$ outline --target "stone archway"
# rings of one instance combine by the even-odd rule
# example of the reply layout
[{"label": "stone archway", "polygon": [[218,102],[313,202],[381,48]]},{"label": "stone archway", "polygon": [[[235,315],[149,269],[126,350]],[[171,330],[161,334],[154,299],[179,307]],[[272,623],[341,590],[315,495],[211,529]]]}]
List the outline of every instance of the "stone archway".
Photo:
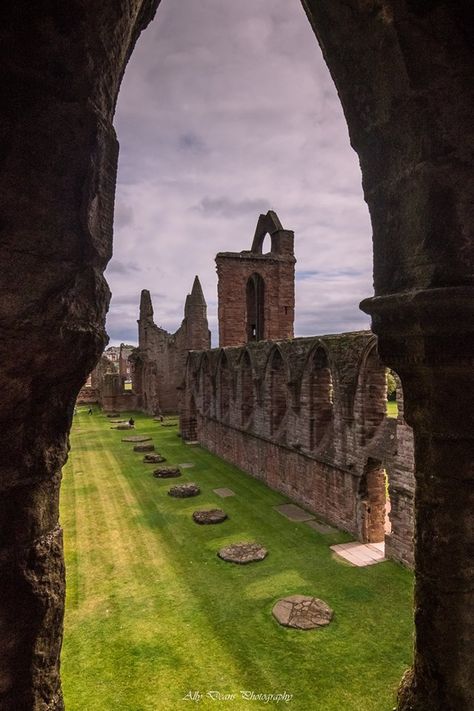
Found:
[{"label": "stone archway", "polygon": [[252,365],[249,353],[246,349],[240,363],[240,422],[241,426],[252,429],[254,415],[256,404],[256,396]]},{"label": "stone archway", "polygon": [[319,448],[327,434],[333,420],[334,412],[332,375],[326,350],[322,346],[318,346],[312,355],[309,367],[309,443],[311,451]]},{"label": "stone archway", "polygon": [[[302,0],[341,97],[353,146],[358,153],[373,227],[375,297],[362,305],[371,314],[382,360],[400,374],[406,395],[406,418],[414,430],[416,457],[416,642],[414,668],[401,689],[399,709],[423,711],[457,711],[474,707],[474,573],[470,554],[474,541],[472,522],[473,447],[472,356],[474,352],[472,202],[474,173],[472,107],[474,103],[474,22],[470,0]],[[65,460],[74,399],[105,346],[104,321],[109,295],[102,274],[111,253],[113,202],[118,147],[111,121],[125,64],[141,31],[152,18],[160,0],[109,0],[47,4],[18,0],[2,7],[2,133],[0,140],[2,218],[0,228],[3,287],[0,314],[5,337],[1,339],[3,448],[1,525],[0,586],[3,662],[1,701],[5,710],[62,708],[59,672],[64,587],[61,534],[58,524],[59,473]]]},{"label": "stone archway", "polygon": [[359,446],[366,446],[375,436],[386,418],[387,386],[385,366],[381,362],[377,350],[377,345],[374,341],[363,356],[359,371],[357,392],[355,402],[355,409],[357,413],[357,438]]},{"label": "stone archway", "polygon": [[264,405],[269,424],[269,432],[271,437],[279,437],[281,440],[284,436],[281,430],[287,410],[288,404],[287,380],[285,363],[279,349],[275,348],[270,355],[268,359],[265,377],[265,400]]},{"label": "stone archway", "polygon": [[189,397],[186,409],[180,419],[180,423],[181,435],[184,441],[189,442],[195,442],[197,439],[198,426],[197,417],[197,409],[194,394],[193,392]]},{"label": "stone archway", "polygon": [[228,359],[224,351],[222,351],[218,361],[216,379],[216,385],[219,407],[219,412],[216,414],[225,422],[229,422],[231,399],[231,371],[230,371]]},{"label": "stone archway", "polygon": [[358,510],[358,524],[360,540],[365,543],[379,543],[384,541],[385,537],[386,498],[385,475],[385,471],[381,462],[372,458],[368,458],[359,483],[357,500]]}]

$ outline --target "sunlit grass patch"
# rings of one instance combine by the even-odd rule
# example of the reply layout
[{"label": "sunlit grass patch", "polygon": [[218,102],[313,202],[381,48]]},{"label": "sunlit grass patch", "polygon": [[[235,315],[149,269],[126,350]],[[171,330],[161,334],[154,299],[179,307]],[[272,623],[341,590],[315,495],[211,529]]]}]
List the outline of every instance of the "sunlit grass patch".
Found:
[{"label": "sunlit grass patch", "polygon": [[[173,482],[152,478],[153,466],[143,464],[143,459],[102,414],[81,412],[75,417],[71,455],[65,470],[60,514],[65,531],[68,590],[62,669],[67,711],[164,711],[189,708],[188,691],[197,690],[204,695],[198,706],[206,710],[224,705],[204,696],[209,689],[238,694],[228,706],[231,710],[269,708],[271,704],[241,699],[240,690],[271,693],[286,691],[294,696],[285,706],[293,711],[388,711],[393,708],[396,686],[411,657],[411,573],[390,562],[366,568],[343,566],[334,561],[328,546],[348,539],[347,534],[320,535],[305,524],[289,522],[272,508],[288,500],[200,447],[187,447],[176,435],[176,428],[162,428],[161,424],[134,412],[137,433],[149,434],[170,467],[186,461],[195,464],[176,481],[196,481],[203,493],[194,499],[175,500],[166,494]],[[325,629],[305,633],[278,626],[270,611],[278,598],[295,593],[314,595],[326,601],[335,611],[334,621]],[[256,540],[270,551],[266,560],[246,566],[231,565],[216,557],[219,547],[240,540]],[[230,518],[217,526],[198,526],[191,519],[194,509],[222,507]],[[213,488],[230,487],[237,495],[223,500],[213,493]]]}]

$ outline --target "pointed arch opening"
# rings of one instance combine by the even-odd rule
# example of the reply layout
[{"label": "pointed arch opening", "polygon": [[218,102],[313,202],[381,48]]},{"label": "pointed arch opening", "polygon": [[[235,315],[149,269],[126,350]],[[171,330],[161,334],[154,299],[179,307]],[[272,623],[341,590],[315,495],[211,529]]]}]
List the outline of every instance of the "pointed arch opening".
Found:
[{"label": "pointed arch opening", "polygon": [[197,409],[194,395],[192,394],[189,399],[187,408],[184,415],[181,419],[181,434],[184,441],[189,442],[195,442],[197,439]]},{"label": "pointed arch opening", "polygon": [[385,539],[386,513],[386,477],[385,470],[381,461],[368,457],[358,488],[358,521],[360,540],[365,543],[382,543]]},{"label": "pointed arch opening", "polygon": [[311,450],[317,449],[323,441],[330,427],[333,420],[333,386],[332,375],[327,354],[324,348],[318,347],[315,351],[311,360],[309,376],[309,438]]},{"label": "pointed arch opening", "polygon": [[222,352],[222,357],[220,358],[218,372],[218,391],[219,415],[222,421],[229,422],[230,406],[231,376],[228,360],[226,355]]},{"label": "pointed arch opening", "polygon": [[264,336],[264,310],[265,288],[264,280],[260,274],[254,273],[248,279],[246,289],[246,303],[247,323],[246,325],[247,337],[248,342],[263,340]]},{"label": "pointed arch opening", "polygon": [[272,355],[269,364],[270,368],[269,375],[270,399],[270,429],[271,435],[276,435],[282,424],[286,414],[287,408],[287,390],[285,366],[282,355],[277,348]]},{"label": "pointed arch opening", "polygon": [[360,446],[365,446],[374,436],[386,416],[387,402],[387,388],[386,369],[380,360],[375,344],[370,350],[362,364],[359,379],[359,387],[356,408],[356,415],[359,421],[358,426],[358,438]]},{"label": "pointed arch opening", "polygon": [[251,361],[248,351],[245,351],[244,355],[241,361],[241,424],[243,427],[250,428],[253,424],[254,413],[256,401]]},{"label": "pointed arch opening", "polygon": [[202,410],[204,416],[210,416],[212,393],[212,385],[210,367],[209,361],[207,357],[203,357],[201,368],[202,398]]}]

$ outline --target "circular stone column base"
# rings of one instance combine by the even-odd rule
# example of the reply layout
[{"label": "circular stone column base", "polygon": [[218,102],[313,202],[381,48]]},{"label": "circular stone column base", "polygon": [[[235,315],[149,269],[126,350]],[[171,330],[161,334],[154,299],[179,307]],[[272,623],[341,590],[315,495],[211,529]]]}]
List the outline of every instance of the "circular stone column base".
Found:
[{"label": "circular stone column base", "polygon": [[310,596],[298,595],[293,595],[279,600],[274,606],[272,610],[272,614],[279,623],[284,626],[305,630],[319,628],[327,625],[331,622],[333,615],[333,611],[324,601]]},{"label": "circular stone column base", "polygon": [[209,510],[205,510],[195,511],[192,516],[194,521],[199,524],[217,524],[222,522],[228,518],[226,513],[222,510],[218,509],[213,509]]},{"label": "circular stone column base", "polygon": [[200,494],[200,488],[196,484],[192,483],[186,483],[188,484],[177,485],[170,488],[168,492],[169,495],[178,498],[185,498],[192,497],[196,496]]},{"label": "circular stone column base", "polygon": [[172,478],[181,476],[181,471],[177,468],[160,468],[153,471],[153,476],[156,478]]},{"label": "circular stone column base", "polygon": [[138,444],[133,447],[134,452],[151,452],[155,449],[153,444]]},{"label": "circular stone column base", "polygon": [[145,454],[143,461],[144,463],[153,464],[162,463],[166,461],[166,457],[165,459],[161,454],[157,453],[155,454]]},{"label": "circular stone column base", "polygon": [[268,552],[264,547],[257,543],[251,542],[240,542],[238,543],[231,544],[219,550],[217,554],[222,560],[239,564],[246,564],[263,560],[267,556]]},{"label": "circular stone column base", "polygon": [[131,442],[138,443],[149,442],[153,439],[151,437],[143,435],[131,435],[126,437],[122,438],[122,442]]}]

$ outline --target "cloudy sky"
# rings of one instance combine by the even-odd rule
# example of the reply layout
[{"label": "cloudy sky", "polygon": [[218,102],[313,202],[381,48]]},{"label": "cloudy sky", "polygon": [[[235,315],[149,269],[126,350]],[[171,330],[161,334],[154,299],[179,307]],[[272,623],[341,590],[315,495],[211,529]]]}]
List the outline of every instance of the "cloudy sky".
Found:
[{"label": "cloudy sky", "polygon": [[113,294],[107,325],[111,343],[136,342],[139,295],[143,287],[152,293],[156,323],[174,333],[182,320],[185,297],[198,273],[208,304],[209,325],[216,345],[217,299],[214,257],[217,252],[249,249],[259,214],[273,208],[286,229],[294,229],[297,263],[295,335],[323,334],[369,327],[368,318],[358,310],[359,300],[373,293],[371,231],[367,208],[363,201],[357,156],[349,146],[348,133],[337,95],[309,24],[298,0],[162,0],[155,20],[140,39],[125,74],[117,109],[115,124],[121,147],[116,202],[114,255],[106,273]]}]

